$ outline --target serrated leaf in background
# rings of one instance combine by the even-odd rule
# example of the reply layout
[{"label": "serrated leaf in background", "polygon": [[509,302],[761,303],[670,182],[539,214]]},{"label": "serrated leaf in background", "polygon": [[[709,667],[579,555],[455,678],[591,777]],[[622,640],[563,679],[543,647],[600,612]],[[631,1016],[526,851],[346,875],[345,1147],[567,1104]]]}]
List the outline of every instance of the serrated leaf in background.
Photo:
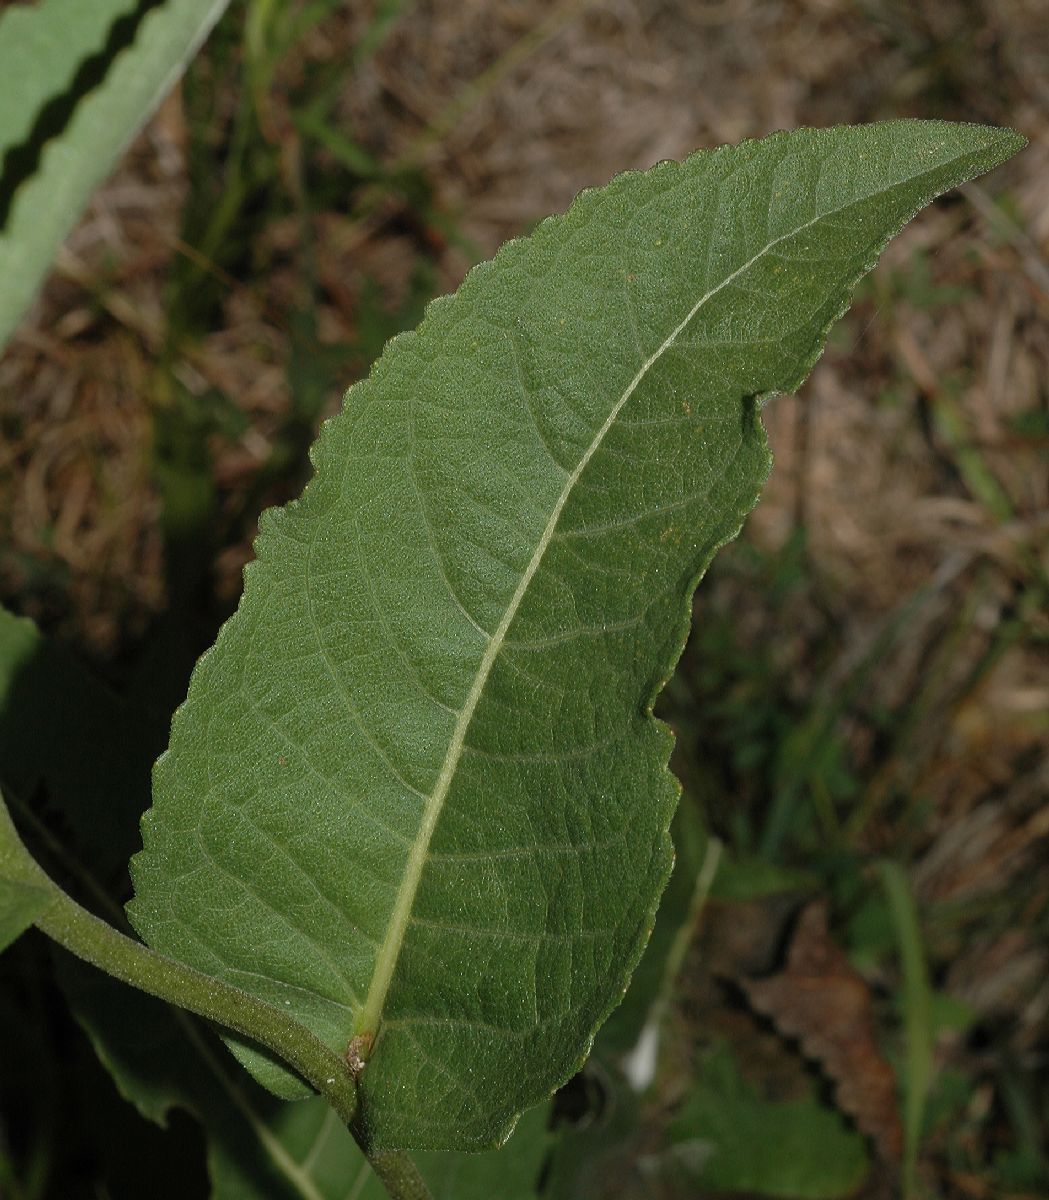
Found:
[{"label": "serrated leaf in background", "polygon": [[[139,0],[98,0],[90,5],[70,3],[66,0],[46,0],[39,4],[13,3],[0,14],[0,160],[17,148],[38,147],[40,139],[61,131],[53,127],[59,105],[73,106],[90,84],[88,63],[101,67],[117,21],[132,19],[141,5]],[[14,163],[5,161],[0,176],[5,182],[13,168],[32,166],[23,159]]]},{"label": "serrated leaf in background", "polygon": [[108,174],[116,158],[170,88],[226,6],[228,0],[92,0],[91,4],[64,0],[47,0],[38,6],[16,5],[0,15],[0,279],[0,351],[34,296],[62,241],[69,234],[91,192]]},{"label": "serrated leaf in background", "polygon": [[785,1200],[839,1200],[852,1194],[867,1175],[868,1163],[863,1137],[846,1126],[841,1117],[810,1099],[782,1102],[764,1100],[743,1080],[727,1046],[717,1046],[704,1063],[701,1078],[670,1128],[676,1162],[699,1187],[719,1192],[775,1197]]}]

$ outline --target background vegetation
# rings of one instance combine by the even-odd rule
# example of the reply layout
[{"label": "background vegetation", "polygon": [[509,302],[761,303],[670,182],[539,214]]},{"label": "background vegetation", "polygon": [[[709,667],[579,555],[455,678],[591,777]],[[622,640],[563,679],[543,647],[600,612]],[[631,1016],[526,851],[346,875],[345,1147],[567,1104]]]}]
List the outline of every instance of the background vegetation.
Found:
[{"label": "background vegetation", "polygon": [[[137,705],[157,747],[194,660],[235,605],[259,510],[298,493],[315,429],[391,337],[499,243],[616,171],[778,128],[916,115],[1012,124],[1032,140],[1015,162],[925,215],[894,244],[799,399],[780,397],[766,410],[778,463],[763,503],[699,589],[693,638],[663,707],[679,734],[677,764],[692,817],[680,875],[702,883],[675,902],[687,933],[673,948],[655,1083],[638,1097],[601,1061],[559,1097],[554,1118],[574,1149],[547,1171],[559,1196],[896,1195],[901,1175],[916,1194],[963,1198],[1044,1196],[1049,1188],[1049,1037],[1049,452],[1049,32],[1040,0],[710,0],[416,0],[352,4],[238,0],[86,214],[0,362],[0,601],[28,616]],[[163,1136],[125,1104],[52,994],[43,943],[26,938],[0,966],[0,1195],[13,1198],[140,1196],[143,1162],[160,1195],[206,1195],[199,1131],[182,1115]],[[774,1135],[785,1146],[821,1145],[839,1173],[834,1189],[746,1172]],[[704,1145],[738,1139],[736,1174],[704,1172]],[[120,1155],[98,1133],[109,1121],[128,1133]],[[609,1033],[609,1054],[637,1035],[626,1019]],[[875,1165],[857,1170],[854,1131]]]}]

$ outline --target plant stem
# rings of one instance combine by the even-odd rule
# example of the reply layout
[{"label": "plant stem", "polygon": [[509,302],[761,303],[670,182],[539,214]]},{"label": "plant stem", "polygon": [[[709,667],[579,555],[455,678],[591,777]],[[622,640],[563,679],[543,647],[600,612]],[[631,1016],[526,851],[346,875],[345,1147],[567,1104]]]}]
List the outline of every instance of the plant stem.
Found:
[{"label": "plant stem", "polygon": [[[77,904],[47,875],[21,842],[4,802],[0,796],[0,878],[30,884],[49,895],[48,905],[33,923],[70,952],[125,983],[239,1033],[269,1049],[321,1093],[351,1132],[357,1109],[356,1084],[345,1060],[312,1034],[304,1025],[268,1004],[235,987],[160,954],[125,935]],[[409,1155],[400,1152],[372,1155],[364,1151],[373,1170],[393,1200],[431,1200],[431,1194]]]},{"label": "plant stem", "polygon": [[346,1124],[352,1119],[357,1107],[355,1084],[343,1059],[297,1021],[236,987],[213,978],[155,952],[118,931],[77,904],[41,872],[41,882],[51,891],[52,901],[35,922],[43,932],[77,956],[126,983],[238,1032],[274,1052],[328,1099]]},{"label": "plant stem", "polygon": [[430,1192],[411,1158],[403,1152],[393,1152],[369,1157],[371,1167],[393,1200],[432,1200]]},{"label": "plant stem", "polygon": [[347,1126],[357,1111],[356,1085],[346,1062],[297,1020],[238,988],[160,954],[120,932],[76,903],[46,874],[21,843],[4,804],[0,800],[0,875],[37,887],[49,895],[47,906],[34,922],[39,929],[75,955],[128,984],[246,1036],[278,1055],[328,1100]]}]

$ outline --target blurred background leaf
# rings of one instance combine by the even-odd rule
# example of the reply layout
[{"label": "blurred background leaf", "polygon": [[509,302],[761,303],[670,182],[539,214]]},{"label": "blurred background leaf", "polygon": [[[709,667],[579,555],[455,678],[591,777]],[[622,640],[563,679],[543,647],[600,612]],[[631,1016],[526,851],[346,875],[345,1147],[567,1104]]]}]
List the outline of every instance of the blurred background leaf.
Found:
[{"label": "blurred background leaf", "polygon": [[38,6],[15,5],[0,15],[0,204],[0,273],[6,281],[0,295],[0,349],[29,303],[92,191],[107,176],[116,158],[170,88],[229,0],[114,0],[71,6],[63,0],[47,0]]},{"label": "blurred background leaf", "polygon": [[723,1045],[715,1047],[705,1060],[699,1081],[669,1129],[675,1160],[700,1188],[732,1194],[757,1194],[789,1200],[838,1200],[854,1193],[866,1175],[868,1164],[862,1137],[847,1128],[841,1117],[812,1100],[776,1102],[762,1099],[740,1076],[730,1050]]}]

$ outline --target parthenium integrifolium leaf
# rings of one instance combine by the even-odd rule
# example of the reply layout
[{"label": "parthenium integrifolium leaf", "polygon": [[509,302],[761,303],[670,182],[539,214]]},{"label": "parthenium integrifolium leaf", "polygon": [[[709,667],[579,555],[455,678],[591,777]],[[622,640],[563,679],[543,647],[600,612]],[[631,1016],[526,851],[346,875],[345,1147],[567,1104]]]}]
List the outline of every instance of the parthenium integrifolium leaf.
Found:
[{"label": "parthenium integrifolium leaf", "polygon": [[[768,394],[796,389],[819,356],[826,333],[889,238],[934,196],[998,164],[1023,144],[1018,134],[985,127],[911,121],[780,134],[614,178],[471,272],[455,296],[432,303],[418,331],[395,339],[314,446],[315,477],[299,502],[264,514],[241,605],[197,668],[155,776],[154,806],[143,821],[144,849],[135,859],[131,920],[150,944],[289,1010],[332,1047],[354,1046],[368,1060],[359,1078],[359,1131],[370,1148],[477,1149],[500,1141],[519,1114],[565,1080],[585,1059],[595,1030],[619,1000],[646,940],[672,858],[667,831],[679,790],[666,768],[672,738],[650,713],[688,634],[690,595],[716,549],[737,533],[771,465],[759,411]],[[285,1096],[302,1092],[289,1073],[242,1044],[237,1051],[260,1079]]]}]

